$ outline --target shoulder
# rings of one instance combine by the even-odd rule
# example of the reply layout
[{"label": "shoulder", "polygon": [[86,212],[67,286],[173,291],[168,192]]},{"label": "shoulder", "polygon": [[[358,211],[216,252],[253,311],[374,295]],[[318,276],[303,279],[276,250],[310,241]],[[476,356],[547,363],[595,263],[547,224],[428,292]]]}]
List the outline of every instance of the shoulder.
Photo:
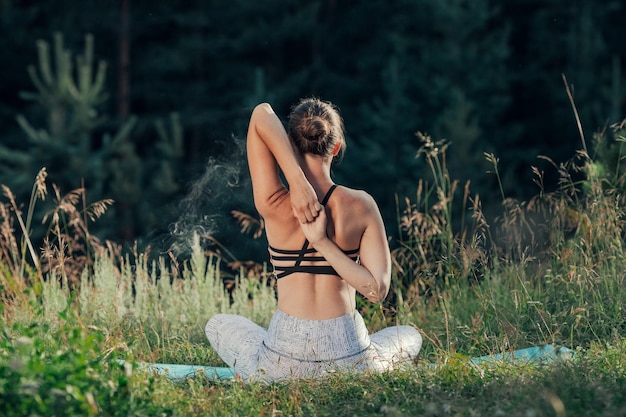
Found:
[{"label": "shoulder", "polygon": [[376,251],[384,249],[387,241],[385,227],[378,207],[373,197],[367,191],[341,187],[336,190],[337,194],[335,201],[333,194],[331,213],[337,231],[337,236],[344,239],[342,247],[360,247],[364,250],[363,254],[372,248]]},{"label": "shoulder", "polygon": [[365,190],[355,189],[343,186],[339,186],[335,192],[337,195],[334,197],[341,206],[347,208],[356,215],[357,214],[362,215],[370,213],[374,214],[379,212],[377,204],[373,197],[368,193]]},{"label": "shoulder", "polygon": [[346,186],[340,185],[337,188],[336,192],[342,196],[342,198],[355,200],[356,201],[360,201],[369,204],[375,204],[373,197],[367,192],[365,190],[352,188]]}]

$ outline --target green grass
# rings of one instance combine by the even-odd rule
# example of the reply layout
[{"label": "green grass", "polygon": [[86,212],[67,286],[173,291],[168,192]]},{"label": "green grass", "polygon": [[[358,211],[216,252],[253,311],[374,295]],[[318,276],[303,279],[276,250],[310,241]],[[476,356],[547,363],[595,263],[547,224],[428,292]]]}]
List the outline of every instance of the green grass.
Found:
[{"label": "green grass", "polygon": [[[128,366],[124,367],[114,360],[116,341],[100,329],[82,327],[78,317],[62,317],[55,331],[45,324],[5,328],[0,350],[0,412],[4,416],[45,415],[172,415],[241,416],[256,415],[331,416],[446,416],[486,416],[617,416],[626,415],[626,341],[622,339],[610,344],[594,344],[587,350],[578,352],[575,359],[543,365],[506,363],[478,366],[470,364],[465,356],[440,357],[441,363],[435,366],[420,365],[413,369],[382,374],[332,375],[327,379],[270,384],[244,384],[239,381],[217,382],[199,378],[178,382]],[[207,345],[180,342],[180,354],[169,358],[173,361],[183,359],[196,363],[206,360]]]},{"label": "green grass", "polygon": [[[398,217],[403,239],[395,252],[394,287],[391,304],[373,305],[359,300],[358,304],[371,332],[392,324],[411,324],[421,330],[425,342],[419,366],[391,373],[354,375],[334,374],[322,380],[301,380],[267,385],[237,381],[212,381],[199,377],[179,383],[137,368],[136,362],[224,365],[205,339],[203,328],[209,316],[221,312],[240,314],[266,326],[277,303],[265,273],[257,276],[240,273],[231,292],[225,290],[220,259],[206,254],[196,239],[192,256],[183,265],[139,253],[121,257],[114,244],[101,244],[89,235],[85,217],[78,209],[58,208],[42,253],[35,254],[27,232],[32,219],[23,220],[8,189],[3,189],[10,203],[0,206],[0,315],[0,416],[64,415],[351,416],[626,416],[626,256],[623,250],[625,205],[623,193],[605,179],[590,176],[578,184],[563,170],[559,189],[528,202],[503,201],[503,213],[492,226],[486,222],[477,199],[470,200],[466,187],[460,205],[472,214],[458,232],[454,226],[456,187],[445,172],[445,154],[427,154],[436,182],[420,184],[416,197]],[[576,350],[575,359],[546,364],[500,363],[478,366],[468,361],[472,357],[551,343]],[[43,179],[38,179],[33,196],[45,196]],[[584,155],[582,171],[593,162]]]},{"label": "green grass", "polygon": [[[205,385],[201,388],[210,392],[205,403],[192,411],[209,415],[232,415],[361,416],[393,415],[398,416],[435,415],[505,415],[509,416],[554,415],[554,402],[574,405],[568,415],[576,415],[576,409],[585,410],[590,406],[594,407],[593,412],[578,415],[610,416],[624,411],[624,356],[621,352],[621,359],[613,365],[621,365],[621,378],[612,370],[609,375],[597,370],[598,364],[590,360],[541,368],[504,366],[483,370],[471,368],[465,361],[453,361],[438,368],[378,375],[365,375],[357,377],[337,376],[324,381],[304,382],[247,387],[241,386]],[[563,378],[577,379],[571,386],[561,384]],[[208,412],[207,407],[219,407]]]}]

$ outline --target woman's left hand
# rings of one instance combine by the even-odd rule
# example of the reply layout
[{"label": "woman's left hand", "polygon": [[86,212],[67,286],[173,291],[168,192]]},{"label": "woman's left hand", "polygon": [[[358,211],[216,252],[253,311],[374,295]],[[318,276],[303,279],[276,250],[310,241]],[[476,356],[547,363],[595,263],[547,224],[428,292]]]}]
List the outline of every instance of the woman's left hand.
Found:
[{"label": "woman's left hand", "polygon": [[313,221],[306,223],[301,223],[301,228],[305,236],[310,243],[314,246],[318,242],[322,240],[327,238],[326,227],[327,229],[327,218],[325,210],[323,206],[318,215]]},{"label": "woman's left hand", "polygon": [[313,188],[305,177],[301,182],[297,184],[290,183],[290,197],[294,216],[302,223],[306,223],[314,221],[318,216],[319,211],[323,208],[319,202],[316,194]]}]

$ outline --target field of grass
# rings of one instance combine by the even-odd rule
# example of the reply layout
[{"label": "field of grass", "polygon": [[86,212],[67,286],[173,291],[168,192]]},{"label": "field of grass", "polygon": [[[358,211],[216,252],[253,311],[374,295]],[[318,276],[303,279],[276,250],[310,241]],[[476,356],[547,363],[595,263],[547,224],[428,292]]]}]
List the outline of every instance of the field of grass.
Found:
[{"label": "field of grass", "polygon": [[[433,170],[432,180],[419,184],[416,196],[398,216],[402,238],[394,252],[394,287],[388,304],[359,306],[371,331],[396,323],[413,325],[424,334],[425,344],[418,366],[383,374],[333,375],[321,380],[301,380],[267,385],[237,381],[213,381],[199,376],[179,383],[137,368],[137,361],[223,366],[206,341],[203,330],[206,320],[218,311],[240,314],[266,326],[277,303],[267,274],[241,272],[229,289],[225,288],[222,260],[203,251],[201,238],[196,238],[190,258],[180,263],[136,251],[125,255],[112,243],[99,241],[89,234],[87,223],[102,214],[108,202],[83,205],[84,189],[56,198],[57,207],[48,218],[48,239],[39,251],[29,239],[34,204],[46,196],[45,170],[36,180],[32,198],[24,215],[8,189],[2,188],[7,201],[0,206],[0,315],[0,416],[125,415],[289,416],[626,416],[626,255],[623,248],[625,203],[619,181],[608,181],[593,169],[595,162],[582,153],[573,167],[560,167],[561,179],[556,191],[543,191],[528,203],[503,199],[503,214],[490,225],[481,213],[479,197],[471,198],[467,188],[458,199],[458,184],[447,176],[443,146],[435,146],[425,137],[424,157]],[[476,366],[469,358],[545,344],[561,345],[576,351],[574,359],[547,363],[494,362]],[[574,181],[569,172],[577,167],[583,176]],[[497,171],[496,156],[487,155]]]}]

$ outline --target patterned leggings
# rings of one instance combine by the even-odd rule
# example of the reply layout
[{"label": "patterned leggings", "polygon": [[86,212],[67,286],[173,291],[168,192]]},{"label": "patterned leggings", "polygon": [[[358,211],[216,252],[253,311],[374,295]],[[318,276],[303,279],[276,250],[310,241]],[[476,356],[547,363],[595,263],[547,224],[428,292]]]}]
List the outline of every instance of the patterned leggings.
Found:
[{"label": "patterned leggings", "polygon": [[241,316],[224,314],[218,314],[210,319],[205,328],[206,335],[212,346],[226,364],[233,368],[245,380],[262,380],[267,382],[297,378],[308,378],[321,376],[328,372],[339,371],[381,371],[393,369],[398,364],[415,359],[421,349],[422,338],[419,332],[410,326],[396,326],[386,328],[369,336],[361,315],[356,311],[337,318],[326,320],[307,320],[288,315],[278,309],[273,317],[267,330]]}]

